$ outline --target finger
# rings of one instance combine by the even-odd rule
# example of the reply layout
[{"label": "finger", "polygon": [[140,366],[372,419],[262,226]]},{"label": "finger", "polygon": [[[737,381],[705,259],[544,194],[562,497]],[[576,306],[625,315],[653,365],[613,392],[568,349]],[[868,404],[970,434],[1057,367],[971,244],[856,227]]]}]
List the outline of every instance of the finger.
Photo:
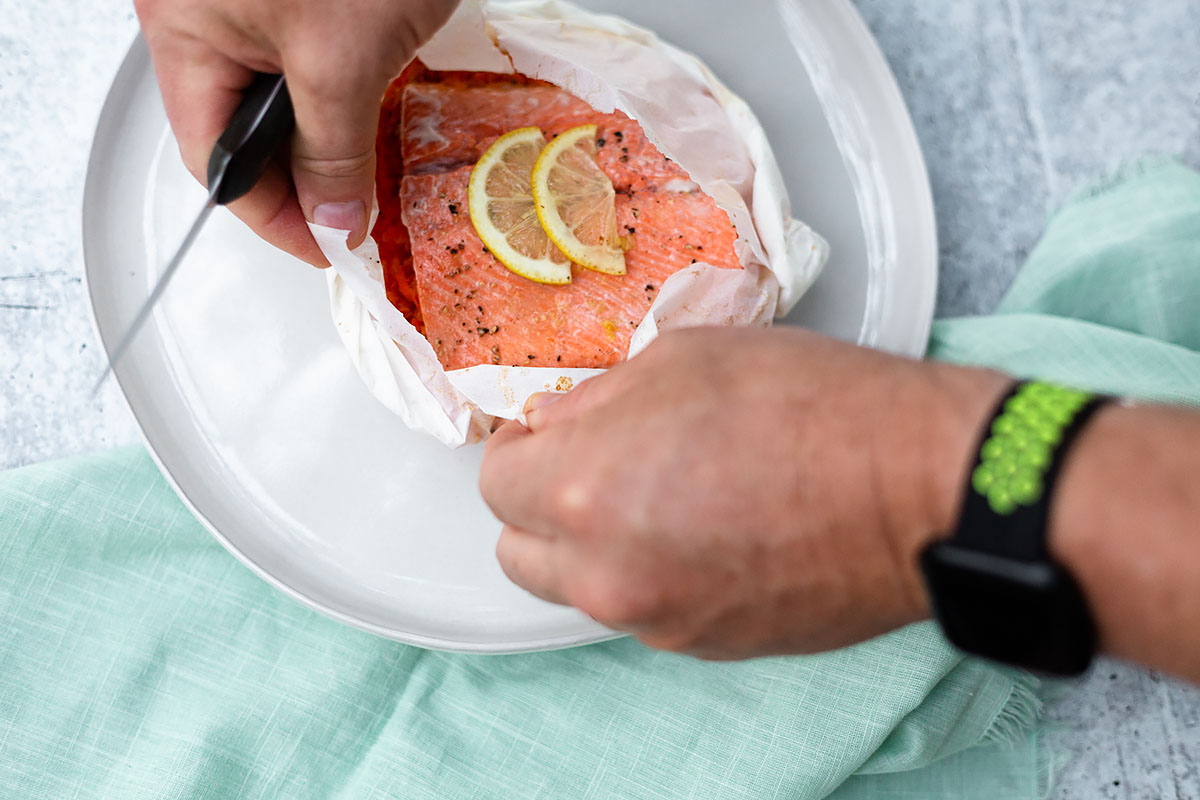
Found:
[{"label": "finger", "polygon": [[498,425],[492,433],[485,446],[485,453],[498,449],[507,447],[511,442],[518,441],[529,435],[530,432],[527,427],[517,420],[506,420],[497,418]]},{"label": "finger", "polygon": [[567,394],[558,392],[545,391],[534,393],[527,398],[522,410],[527,427],[532,431],[535,427],[542,430],[552,417],[548,412],[549,406],[561,400]]},{"label": "finger", "polygon": [[615,373],[609,372],[582,382],[568,393],[540,392],[531,395],[524,406],[525,424],[531,431],[538,432],[576,417],[609,401],[619,389],[618,385],[619,379]]},{"label": "finger", "polygon": [[231,204],[227,207],[264,240],[314,266],[323,268],[330,265],[312,235],[298,201],[291,177],[286,168],[280,164],[272,164],[263,175],[250,193]]},{"label": "finger", "polygon": [[[206,183],[207,162],[213,146],[231,117],[254,73],[195,40],[167,36],[150,40],[151,51],[166,110],[185,165],[202,184]],[[289,174],[280,165],[272,165],[249,194],[229,206],[231,211],[241,219],[259,236],[274,245],[312,264],[324,267],[327,263],[310,233],[294,192]]]},{"label": "finger", "polygon": [[284,63],[296,116],[296,129],[291,150],[291,169],[299,203],[306,217],[319,225],[349,231],[348,244],[352,249],[364,239],[373,198],[376,136],[382,97],[393,75],[390,63],[373,60],[364,52],[337,62],[323,57],[306,58],[306,54],[324,53],[325,43],[316,43],[311,46],[301,44],[293,48],[290,63]]},{"label": "finger", "polygon": [[518,421],[509,421],[500,427],[487,441],[480,469],[479,486],[482,497],[494,514],[504,523],[526,525],[536,521],[531,509],[540,502],[538,493],[530,488],[539,478],[541,470],[537,462],[536,448],[531,450],[525,446],[531,437],[530,431]]},{"label": "finger", "polygon": [[507,525],[502,532],[496,548],[497,558],[504,573],[516,584],[532,594],[553,603],[567,605],[563,590],[565,577],[560,568],[561,547],[552,540],[545,539]]},{"label": "finger", "polygon": [[295,109],[297,127],[292,150],[292,172],[299,202],[307,218],[318,224],[349,231],[348,244],[353,248],[365,238],[368,216],[373,204],[376,135],[381,101],[389,84],[411,60],[417,51],[450,17],[459,0],[425,0],[401,3],[376,2],[375,27],[345,24],[345,4],[312,4],[319,18],[312,18],[282,35],[285,70]]},{"label": "finger", "polygon": [[514,421],[503,426],[488,440],[480,470],[479,485],[482,497],[497,518],[507,524],[516,526],[527,532],[547,538],[557,537],[563,531],[559,514],[564,505],[560,497],[563,493],[563,471],[560,467],[562,444],[559,436],[534,435],[524,426]]}]

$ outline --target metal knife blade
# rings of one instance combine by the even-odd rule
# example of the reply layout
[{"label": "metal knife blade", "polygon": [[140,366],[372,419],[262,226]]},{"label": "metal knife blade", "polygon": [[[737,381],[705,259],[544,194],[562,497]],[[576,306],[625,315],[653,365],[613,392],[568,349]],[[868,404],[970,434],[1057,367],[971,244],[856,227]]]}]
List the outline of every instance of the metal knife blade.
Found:
[{"label": "metal knife blade", "polygon": [[287,144],[294,126],[294,112],[284,78],[280,75],[258,74],[247,88],[229,123],[212,150],[207,167],[208,200],[116,346],[111,350],[107,366],[92,389],[93,398],[132,343],[152,312],[214,208],[237,200],[252,189],[273,159]]}]

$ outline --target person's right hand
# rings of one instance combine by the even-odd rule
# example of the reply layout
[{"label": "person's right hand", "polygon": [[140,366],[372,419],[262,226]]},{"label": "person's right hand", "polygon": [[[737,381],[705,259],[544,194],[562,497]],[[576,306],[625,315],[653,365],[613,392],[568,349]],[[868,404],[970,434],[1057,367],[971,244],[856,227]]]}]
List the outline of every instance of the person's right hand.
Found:
[{"label": "person's right hand", "polygon": [[350,231],[351,247],[364,239],[373,191],[376,130],[381,99],[387,87],[412,58],[417,48],[445,23],[459,0],[134,0],[152,57],[169,119],[188,169],[203,183],[211,149],[227,123],[255,72],[284,73],[295,109],[296,125],[289,161],[272,167],[249,195],[231,205],[231,210],[265,240],[317,266],[327,264],[306,226],[306,220]]},{"label": "person's right hand", "polygon": [[916,556],[931,539],[950,528],[979,427],[1010,380],[997,373],[911,361],[786,327],[771,328],[699,328],[667,332],[638,355],[585,382],[566,395],[536,394],[527,405],[526,425],[510,421],[490,438],[480,471],[481,495],[505,526],[496,547],[499,564],[514,582],[546,600],[574,605],[603,624],[632,633],[649,646],[723,659],[815,652],[861,641],[929,614]]}]

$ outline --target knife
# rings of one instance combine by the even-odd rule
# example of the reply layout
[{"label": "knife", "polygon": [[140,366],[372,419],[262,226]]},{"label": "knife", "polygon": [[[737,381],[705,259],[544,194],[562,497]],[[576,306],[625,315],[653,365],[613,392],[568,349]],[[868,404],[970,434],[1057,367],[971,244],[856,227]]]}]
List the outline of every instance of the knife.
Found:
[{"label": "knife", "polygon": [[208,196],[204,206],[111,354],[106,368],[91,391],[94,398],[149,317],[215,206],[225,205],[244,196],[255,186],[275,156],[284,150],[294,127],[294,111],[283,75],[258,73],[248,86],[228,125],[218,139],[210,155],[207,170]]}]

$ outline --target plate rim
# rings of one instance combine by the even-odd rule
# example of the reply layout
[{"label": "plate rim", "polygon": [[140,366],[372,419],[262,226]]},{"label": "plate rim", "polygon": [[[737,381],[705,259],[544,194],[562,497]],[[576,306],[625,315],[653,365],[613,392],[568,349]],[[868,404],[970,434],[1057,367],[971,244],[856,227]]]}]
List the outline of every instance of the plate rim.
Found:
[{"label": "plate rim", "polygon": [[[917,230],[923,230],[928,237],[926,253],[904,255],[917,263],[926,279],[914,316],[921,324],[912,326],[903,343],[893,343],[884,348],[867,328],[871,321],[866,314],[856,340],[861,345],[885,349],[892,353],[922,358],[927,352],[934,319],[938,286],[940,254],[936,210],[928,167],[912,115],[895,74],[876,38],[852,0],[838,0],[826,8],[829,13],[841,14],[856,39],[864,45],[860,55],[863,61],[880,79],[888,112],[902,122],[899,128],[889,131],[893,144],[899,146],[904,156],[899,162],[890,162],[909,171],[916,202],[911,209],[918,218]],[[804,0],[776,0],[777,4],[787,3],[802,8]],[[813,85],[823,106],[828,105],[820,87]],[[848,172],[853,171],[844,151],[841,156]],[[894,274],[884,274],[882,280],[886,284],[894,280]],[[862,216],[862,197],[856,185],[856,195]],[[898,226],[893,219],[890,233],[898,233]],[[894,184],[894,178],[888,175],[887,184]]]}]

